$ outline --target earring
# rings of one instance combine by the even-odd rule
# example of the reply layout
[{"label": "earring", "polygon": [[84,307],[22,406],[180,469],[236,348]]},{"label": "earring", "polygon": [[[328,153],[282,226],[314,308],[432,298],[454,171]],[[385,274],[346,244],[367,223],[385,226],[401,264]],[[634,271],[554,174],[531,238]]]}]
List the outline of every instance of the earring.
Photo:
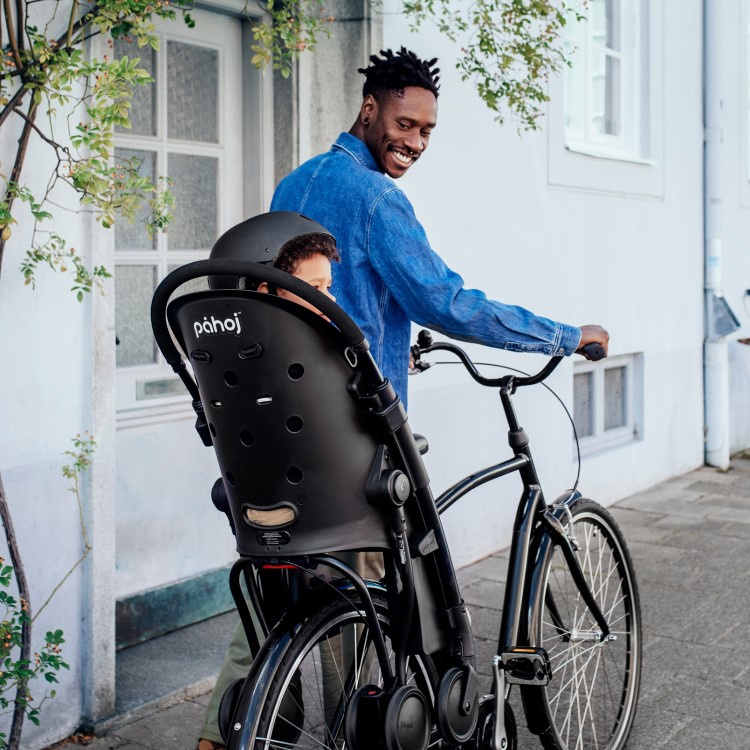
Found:
[{"label": "earring", "polygon": [[362,122],[364,126],[365,126],[369,125],[370,119],[367,117],[363,118],[362,117]]}]

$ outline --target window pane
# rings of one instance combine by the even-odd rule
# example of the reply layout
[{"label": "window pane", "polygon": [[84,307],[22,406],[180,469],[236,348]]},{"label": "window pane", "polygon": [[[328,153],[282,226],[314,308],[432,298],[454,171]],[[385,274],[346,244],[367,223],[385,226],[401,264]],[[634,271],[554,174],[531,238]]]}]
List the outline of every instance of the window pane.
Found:
[{"label": "window pane", "polygon": [[620,61],[603,52],[595,51],[592,55],[591,106],[591,124],[593,133],[612,135],[619,135],[621,131],[620,104]]},{"label": "window pane", "polygon": [[[200,291],[204,291],[208,289],[208,283],[206,277],[193,279],[180,286],[171,297],[171,299],[194,292]],[[168,271],[170,273],[185,264],[178,263],[168,267]]]},{"label": "window pane", "polygon": [[574,424],[579,438],[590,436],[594,434],[594,396],[593,387],[594,383],[593,372],[578,373],[574,375]]},{"label": "window pane", "polygon": [[167,46],[167,70],[168,138],[173,139],[182,139],[214,143],[218,143],[218,96],[219,84],[217,51],[185,43],[169,42]]},{"label": "window pane", "polygon": [[174,218],[168,229],[167,239],[170,250],[199,249],[209,250],[216,240],[217,214],[217,192],[218,158],[179,154],[168,154],[168,175],[174,182],[172,190],[175,199]]},{"label": "window pane", "polygon": [[157,361],[157,351],[150,323],[150,306],[157,279],[156,266],[117,265],[115,275],[115,328],[119,343],[116,348],[116,363],[118,367],[153,364]]},{"label": "window pane", "polygon": [[[150,250],[156,248],[156,237],[149,237],[144,223],[150,218],[150,212],[148,206],[144,206],[131,224],[127,219],[119,218],[115,226],[115,247],[116,251],[141,250]],[[156,159],[156,154],[153,152],[140,150],[117,148],[115,152],[115,167],[123,161],[135,158],[141,161],[138,170],[139,174],[154,180]]]},{"label": "window pane", "polygon": [[621,50],[620,33],[620,5],[619,0],[592,0],[591,9],[589,14],[591,27],[592,41],[595,46],[604,47],[617,51]]},{"label": "window pane", "polygon": [[626,366],[606,369],[604,373],[604,429],[608,430],[627,426],[626,377]]},{"label": "window pane", "polygon": [[[156,83],[134,86],[131,104],[130,117],[131,129],[116,126],[115,132],[151,136],[156,135]],[[131,60],[140,59],[139,67],[145,69],[152,78],[156,78],[156,52],[149,46],[139,48],[136,42],[127,42],[121,38],[114,40],[114,52],[115,58],[119,59],[126,55]]]}]

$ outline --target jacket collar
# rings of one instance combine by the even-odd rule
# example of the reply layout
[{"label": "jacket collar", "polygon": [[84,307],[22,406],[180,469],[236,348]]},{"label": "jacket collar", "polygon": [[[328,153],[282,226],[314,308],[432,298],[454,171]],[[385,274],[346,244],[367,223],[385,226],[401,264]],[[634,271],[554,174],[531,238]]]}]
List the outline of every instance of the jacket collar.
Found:
[{"label": "jacket collar", "polygon": [[382,172],[366,144],[361,140],[355,136],[347,132],[342,132],[332,146],[332,150],[342,150],[348,154],[363,166],[374,171]]}]

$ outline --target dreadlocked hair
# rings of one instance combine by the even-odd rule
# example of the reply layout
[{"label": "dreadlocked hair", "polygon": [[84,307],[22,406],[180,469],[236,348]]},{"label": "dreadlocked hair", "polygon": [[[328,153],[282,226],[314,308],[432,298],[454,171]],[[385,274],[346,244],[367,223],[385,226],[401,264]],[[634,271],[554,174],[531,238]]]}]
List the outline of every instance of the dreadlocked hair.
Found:
[{"label": "dreadlocked hair", "polygon": [[381,50],[380,57],[373,55],[369,58],[371,65],[366,68],[359,68],[358,72],[364,74],[366,79],[363,88],[363,97],[372,94],[377,100],[383,95],[402,95],[405,88],[411,86],[421,87],[430,91],[437,97],[439,89],[439,68],[434,68],[437,58],[426,61],[421,59],[414,53],[402,46],[398,52],[394,53],[391,49]]},{"label": "dreadlocked hair", "polygon": [[336,248],[335,240],[329,235],[314,233],[298,236],[287,242],[281,249],[274,263],[274,267],[293,275],[298,267],[299,263],[316,255],[323,255],[331,261],[339,262],[340,258]]}]

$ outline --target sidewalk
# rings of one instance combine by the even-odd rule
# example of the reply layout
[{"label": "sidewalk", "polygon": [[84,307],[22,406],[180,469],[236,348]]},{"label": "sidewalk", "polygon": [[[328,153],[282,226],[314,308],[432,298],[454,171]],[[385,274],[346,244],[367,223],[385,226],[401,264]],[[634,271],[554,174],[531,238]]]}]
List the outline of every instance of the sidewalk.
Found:
[{"label": "sidewalk", "polygon": [[[750,458],[737,458],[727,474],[705,468],[660,484],[611,507],[628,541],[637,573],[643,613],[644,659],[639,709],[628,750],[679,748],[683,750],[747,750],[750,746],[750,644],[746,636],[750,630]],[[87,745],[92,750],[193,750],[208,697],[205,679],[190,697],[145,716],[137,715]],[[507,558],[507,549],[459,571],[463,595],[471,609],[480,664],[494,654]],[[513,706],[519,726],[519,750],[542,747],[525,729],[522,708],[516,700]]]}]

